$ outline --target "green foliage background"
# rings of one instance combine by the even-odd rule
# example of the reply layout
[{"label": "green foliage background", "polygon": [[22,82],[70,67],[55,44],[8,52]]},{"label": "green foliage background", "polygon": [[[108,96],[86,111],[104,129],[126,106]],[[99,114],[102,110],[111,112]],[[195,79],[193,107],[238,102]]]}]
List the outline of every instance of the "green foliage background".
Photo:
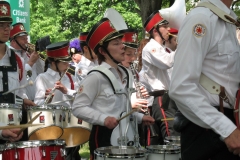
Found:
[{"label": "green foliage background", "polygon": [[[31,12],[30,21],[31,26],[30,33],[32,44],[41,37],[48,35],[51,37],[51,42],[55,42],[63,40],[70,40],[79,36],[79,33],[89,31],[94,24],[102,18],[107,8],[114,8],[122,15],[126,22],[129,28],[137,29],[140,33],[140,39],[141,37],[142,27],[141,16],[138,14],[140,10],[134,0],[30,0],[31,4],[30,8]],[[168,8],[171,0],[162,0],[162,6],[159,6],[159,8]],[[187,11],[194,7],[189,1],[191,0],[186,0]],[[143,3],[147,3],[151,0],[144,0]],[[236,13],[240,12],[238,9]]]}]

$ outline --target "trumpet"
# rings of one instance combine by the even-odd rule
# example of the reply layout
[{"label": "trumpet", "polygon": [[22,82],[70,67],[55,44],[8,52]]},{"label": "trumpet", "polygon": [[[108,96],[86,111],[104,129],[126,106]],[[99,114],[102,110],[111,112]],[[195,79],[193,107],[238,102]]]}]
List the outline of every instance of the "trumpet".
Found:
[{"label": "trumpet", "polygon": [[[30,43],[26,43],[28,44],[25,44],[26,48],[26,51],[31,54],[31,53],[35,52],[35,45]],[[44,54],[39,52],[36,53],[38,53],[41,60],[45,61],[46,58]]]}]

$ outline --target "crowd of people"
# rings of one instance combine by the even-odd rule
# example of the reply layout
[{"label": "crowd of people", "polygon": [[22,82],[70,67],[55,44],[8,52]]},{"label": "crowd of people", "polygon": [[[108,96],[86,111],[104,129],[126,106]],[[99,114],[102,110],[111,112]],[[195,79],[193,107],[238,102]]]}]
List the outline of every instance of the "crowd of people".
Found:
[{"label": "crowd of people", "polygon": [[[92,125],[89,142],[91,160],[94,159],[94,152],[97,148],[111,146],[136,146],[163,145],[166,137],[181,136],[181,156],[183,160],[213,160],[240,159],[240,133],[238,124],[239,120],[234,118],[234,106],[240,80],[240,72],[239,43],[236,35],[237,27],[236,15],[229,9],[233,0],[204,0],[186,16],[180,28],[170,28],[171,23],[157,11],[153,12],[144,23],[144,28],[149,36],[139,41],[137,30],[133,29],[116,30],[111,21],[106,17],[97,22],[88,32],[81,32],[78,38],[72,40],[53,43],[46,46],[46,58],[42,59],[36,50],[29,50],[28,34],[22,23],[12,24],[10,4],[4,1],[0,1],[0,91],[0,103],[15,104],[16,98],[22,98],[23,114],[21,123],[28,123],[27,112],[33,106],[39,106],[57,103],[68,108],[74,116]],[[26,129],[23,134],[20,128],[0,130],[1,145],[7,141],[28,141],[29,134]],[[81,160],[79,153],[80,145],[66,148],[66,160]],[[35,82],[33,86],[20,87],[31,82]],[[11,90],[15,90],[8,94],[2,94]],[[5,45],[10,40],[10,46]],[[152,137],[150,132],[155,132]],[[124,116],[131,112],[130,116]],[[2,126],[7,124],[0,122]],[[123,131],[127,128],[127,132]]]}]

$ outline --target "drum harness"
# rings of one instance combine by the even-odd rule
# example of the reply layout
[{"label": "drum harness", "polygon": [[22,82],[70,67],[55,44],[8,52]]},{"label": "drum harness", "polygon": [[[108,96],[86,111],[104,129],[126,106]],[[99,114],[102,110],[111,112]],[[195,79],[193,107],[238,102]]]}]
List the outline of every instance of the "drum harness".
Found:
[{"label": "drum harness", "polygon": [[[118,126],[114,128],[114,129],[111,136],[111,143],[112,145],[131,146],[140,147],[138,131],[138,127],[137,120],[136,116],[134,116],[130,115],[129,121],[127,121],[127,124],[121,124],[120,121]],[[102,74],[105,78],[107,78],[114,92],[114,94],[122,94],[126,96],[127,100],[126,111],[121,113],[120,117],[125,115],[123,115],[125,112],[128,113],[131,111],[131,103],[130,98],[132,93],[136,92],[137,91],[133,88],[132,87],[133,82],[132,79],[131,72],[124,67],[120,65],[119,65],[125,72],[127,74],[128,80],[127,86],[127,90],[123,90],[120,86],[118,81],[113,73],[108,69],[104,67],[100,66],[98,66],[92,69],[88,74],[89,74],[92,72],[98,72]],[[135,127],[135,132],[134,139],[132,142],[129,138],[127,134],[131,127],[129,127],[130,124],[134,125],[130,122],[136,122],[134,123]],[[125,128],[124,135],[122,135],[122,132],[124,128],[124,125],[126,125]],[[119,134],[119,138],[115,136]],[[119,125],[119,131],[118,128],[118,127]]]}]

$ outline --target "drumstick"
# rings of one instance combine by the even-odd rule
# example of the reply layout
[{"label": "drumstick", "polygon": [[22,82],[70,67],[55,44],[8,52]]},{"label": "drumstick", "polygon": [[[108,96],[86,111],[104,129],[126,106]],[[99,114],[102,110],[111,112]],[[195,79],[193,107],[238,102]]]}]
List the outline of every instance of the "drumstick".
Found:
[{"label": "drumstick", "polygon": [[161,119],[161,121],[170,121],[175,119],[173,118],[168,118],[164,119]]},{"label": "drumstick", "polygon": [[0,126],[0,130],[9,129],[20,128],[24,128],[36,126],[45,125],[43,124],[22,124],[20,125],[14,125],[4,126]]},{"label": "drumstick", "polygon": [[138,111],[138,109],[134,109],[122,117],[118,119],[118,123],[119,122],[123,119],[127,117],[131,114],[137,111]]},{"label": "drumstick", "polygon": [[2,93],[4,94],[1,95],[5,95],[11,92],[24,88],[28,86],[32,86],[33,85],[33,81],[30,80],[28,83],[21,86],[12,90]]},{"label": "drumstick", "polygon": [[[35,116],[27,123],[25,124],[31,124],[39,117],[42,112],[41,112]],[[20,128],[22,129],[18,132],[17,136],[19,136],[21,133],[22,132],[28,127],[24,128]]]}]

